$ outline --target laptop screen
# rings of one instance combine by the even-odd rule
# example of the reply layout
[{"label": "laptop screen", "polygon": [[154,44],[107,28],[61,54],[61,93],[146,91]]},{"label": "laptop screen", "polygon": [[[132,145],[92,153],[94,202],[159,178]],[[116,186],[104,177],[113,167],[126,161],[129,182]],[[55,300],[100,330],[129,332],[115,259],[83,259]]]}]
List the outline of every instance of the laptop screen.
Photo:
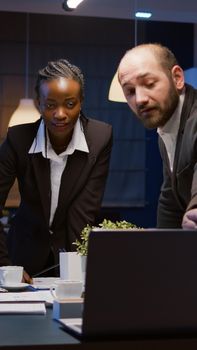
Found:
[{"label": "laptop screen", "polygon": [[109,230],[94,229],[90,234],[88,252],[83,319],[83,333],[88,335],[131,334],[164,334],[197,331],[197,232],[174,229],[170,230]]}]

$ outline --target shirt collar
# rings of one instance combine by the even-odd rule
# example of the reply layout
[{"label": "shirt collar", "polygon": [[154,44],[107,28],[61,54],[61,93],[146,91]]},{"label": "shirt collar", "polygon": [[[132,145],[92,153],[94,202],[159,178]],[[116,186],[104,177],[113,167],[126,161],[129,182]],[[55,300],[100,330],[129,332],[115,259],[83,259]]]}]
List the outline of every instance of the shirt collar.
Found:
[{"label": "shirt collar", "polygon": [[73,154],[75,150],[78,150],[84,152],[89,153],[88,145],[87,144],[82,125],[79,118],[78,119],[74,128],[72,138],[67,148],[64,152],[59,155],[56,154],[53,149],[50,142],[48,135],[47,136],[47,148],[46,150],[45,131],[45,125],[43,119],[42,119],[36,136],[30,148],[29,152],[30,154],[35,153],[42,153],[43,157],[47,158],[62,157]]},{"label": "shirt collar", "polygon": [[42,118],[38,129],[36,137],[34,139],[29,151],[30,154],[35,153],[42,153],[43,157],[46,157],[45,142],[45,137],[44,122]]},{"label": "shirt collar", "polygon": [[75,150],[78,150],[84,152],[89,153],[89,151],[88,147],[84,133],[83,127],[81,122],[80,121],[79,117],[74,128],[72,138],[65,152],[64,153],[68,155],[74,153]]},{"label": "shirt collar", "polygon": [[183,91],[179,97],[179,101],[177,107],[169,120],[168,120],[164,126],[157,129],[157,132],[160,136],[164,134],[172,134],[177,135],[178,133],[180,122],[181,117],[181,113],[185,97],[185,92]]}]

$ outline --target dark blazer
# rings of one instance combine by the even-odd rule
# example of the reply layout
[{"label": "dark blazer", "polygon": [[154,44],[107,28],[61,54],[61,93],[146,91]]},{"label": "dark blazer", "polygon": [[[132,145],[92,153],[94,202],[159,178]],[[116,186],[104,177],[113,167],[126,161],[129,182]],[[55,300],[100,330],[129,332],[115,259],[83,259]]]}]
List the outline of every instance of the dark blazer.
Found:
[{"label": "dark blazer", "polygon": [[163,160],[163,183],[159,200],[158,211],[158,221],[157,226],[161,228],[172,228],[181,227],[182,218],[186,210],[197,207],[197,90],[186,84],[186,93],[181,115],[180,127],[178,132],[174,163],[173,173],[171,173],[167,154],[165,146],[161,138],[159,137],[160,152]]},{"label": "dark blazer", "polygon": [[80,232],[88,223],[92,226],[99,211],[103,195],[108,172],[112,141],[112,127],[105,123],[92,119],[88,119],[82,115],[81,120],[89,149],[89,153],[76,151],[68,157],[67,165],[62,175],[58,205],[51,227],[49,227],[51,189],[50,182],[50,161],[44,158],[41,153],[27,154],[38,131],[40,120],[34,123],[21,125],[9,128],[6,140],[0,147],[0,210],[4,207],[8,192],[17,176],[21,198],[21,203],[11,223],[11,227],[8,234],[8,255],[6,248],[5,236],[2,231],[0,238],[0,264],[13,264],[22,265],[29,274],[34,274],[42,270],[48,258],[50,251],[54,253],[55,261],[58,262],[59,249],[65,248],[68,252],[76,249],[72,242],[80,238]]}]

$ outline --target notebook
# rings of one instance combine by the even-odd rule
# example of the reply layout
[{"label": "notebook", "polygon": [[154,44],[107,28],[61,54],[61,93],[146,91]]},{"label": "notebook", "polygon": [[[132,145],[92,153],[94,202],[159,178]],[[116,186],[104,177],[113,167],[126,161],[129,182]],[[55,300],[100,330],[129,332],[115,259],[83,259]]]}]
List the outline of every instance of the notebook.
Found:
[{"label": "notebook", "polygon": [[37,314],[44,315],[46,314],[46,310],[45,303],[43,302],[2,302],[0,304],[0,314],[34,314],[39,315]]},{"label": "notebook", "polygon": [[94,229],[90,234],[88,251],[84,305],[82,319],[60,319],[61,324],[74,334],[83,338],[119,337],[170,336],[197,333],[197,232],[178,229],[166,230],[147,229],[143,230],[106,230]]}]

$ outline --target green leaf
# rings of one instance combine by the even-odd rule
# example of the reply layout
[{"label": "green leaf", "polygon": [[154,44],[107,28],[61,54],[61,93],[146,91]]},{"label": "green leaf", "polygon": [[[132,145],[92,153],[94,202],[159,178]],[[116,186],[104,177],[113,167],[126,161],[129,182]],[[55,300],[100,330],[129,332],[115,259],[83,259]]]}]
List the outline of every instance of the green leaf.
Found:
[{"label": "green leaf", "polygon": [[[76,250],[79,255],[85,256],[87,255],[88,247],[88,240],[90,232],[96,226],[90,226],[88,223],[84,228],[81,233],[81,241],[77,240],[72,244],[76,245]],[[99,227],[105,229],[143,229],[138,227],[135,224],[125,221],[126,220],[113,222],[111,220],[105,219],[104,219],[102,223],[99,224]]]}]

